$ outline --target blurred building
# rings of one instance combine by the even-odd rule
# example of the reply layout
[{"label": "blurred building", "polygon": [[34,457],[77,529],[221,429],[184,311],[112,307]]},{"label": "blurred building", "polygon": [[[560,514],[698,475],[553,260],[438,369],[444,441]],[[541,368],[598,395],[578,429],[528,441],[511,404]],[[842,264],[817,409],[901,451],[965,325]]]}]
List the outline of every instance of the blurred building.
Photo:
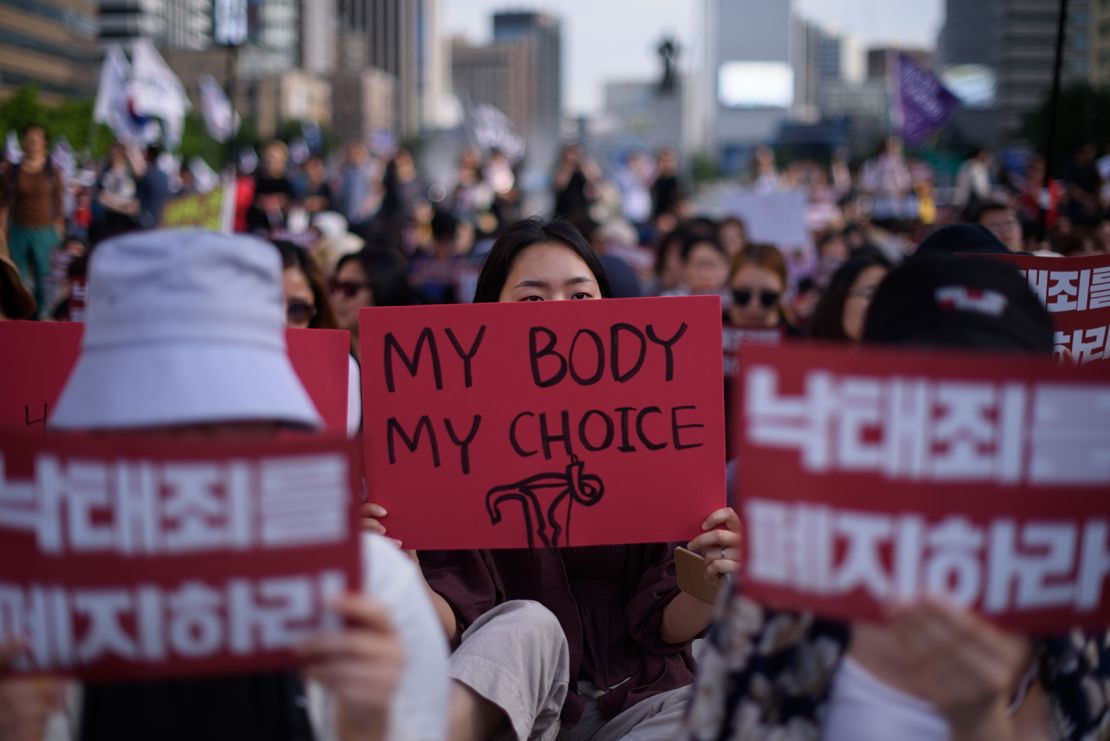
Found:
[{"label": "blurred building", "polygon": [[773,140],[799,98],[797,87],[804,79],[799,68],[804,65],[804,50],[798,48],[799,32],[792,13],[792,0],[751,0],[742,4],[731,0],[705,0],[702,35],[705,41],[702,88],[703,92],[703,115],[706,122],[706,142],[710,151],[717,156],[724,171],[735,172],[746,164],[754,147]]},{"label": "blurred building", "polygon": [[[138,38],[150,39],[157,47],[179,50],[201,50],[208,47],[212,40],[212,0],[99,0],[99,37],[102,44],[115,43],[126,45]],[[53,4],[44,0],[28,3],[32,6]],[[71,3],[56,3],[68,7]]]},{"label": "blurred building", "polygon": [[494,39],[490,44],[475,45],[463,39],[455,39],[450,47],[451,77],[455,95],[464,103],[487,103],[501,110],[527,142],[529,165],[546,171],[553,163],[560,140],[562,99],[561,76],[561,26],[558,19],[542,13],[514,12],[495,14],[494,19]]},{"label": "blurred building", "polygon": [[[974,142],[995,145],[1019,139],[1025,117],[1042,104],[1051,89],[1060,0],[947,0],[945,23],[939,36],[937,58],[946,81],[965,102],[965,109],[959,113],[954,123],[963,136]],[[1110,8],[1104,0],[1070,0],[1062,72],[1063,85],[1086,80],[1095,84],[1110,83]],[[1105,74],[1100,67],[1100,46],[1106,49]]]},{"label": "blurred building", "polygon": [[934,55],[932,51],[924,49],[918,49],[896,46],[870,47],[866,53],[866,80],[884,80],[888,78],[891,61],[896,53],[901,53],[920,66],[926,68],[932,68]]},{"label": "blurred building", "polygon": [[595,139],[603,140],[601,149],[614,154],[635,150],[653,150],[666,146],[688,151],[695,145],[695,126],[692,87],[683,75],[676,73],[676,89],[671,94],[661,94],[659,80],[641,81],[611,81],[604,84],[602,118],[590,128],[596,130]]},{"label": "blurred building", "polygon": [[338,17],[336,0],[301,0],[301,56],[303,67],[306,71],[316,74],[329,75],[335,71],[338,61]]},{"label": "blurred building", "polygon": [[544,169],[553,164],[561,138],[562,108],[562,43],[561,20],[542,12],[497,12],[493,18],[494,43],[522,44],[529,58],[527,70],[533,97],[529,121],[521,131],[529,143],[529,162],[534,166]]},{"label": "blurred building", "polygon": [[[427,127],[436,125],[440,111],[439,105],[431,106],[431,101],[441,101],[446,94],[447,65],[443,57],[443,48],[439,33],[439,0],[336,0],[340,44],[346,44],[348,60],[352,57],[351,50],[361,46],[362,64],[345,64],[345,73],[350,76],[369,66],[390,76],[394,79],[392,107],[396,130],[403,136],[414,136]],[[364,43],[358,44],[352,37],[361,37]]]},{"label": "blurred building", "polygon": [[0,5],[0,97],[5,97],[24,84],[37,84],[42,100],[54,104],[65,98],[90,96],[95,93],[99,59],[97,9],[96,0],[37,0],[27,3],[7,3]]}]

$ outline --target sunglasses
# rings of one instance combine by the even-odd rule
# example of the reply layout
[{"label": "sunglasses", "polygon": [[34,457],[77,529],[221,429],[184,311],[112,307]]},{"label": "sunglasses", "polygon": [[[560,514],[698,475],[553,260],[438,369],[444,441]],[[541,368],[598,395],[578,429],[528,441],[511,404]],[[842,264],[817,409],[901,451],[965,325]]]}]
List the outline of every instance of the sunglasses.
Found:
[{"label": "sunglasses", "polygon": [[361,291],[369,288],[370,284],[366,282],[350,281],[338,281],[334,280],[330,282],[330,291],[332,294],[341,293],[346,299],[354,298]]},{"label": "sunglasses", "polygon": [[316,307],[303,300],[295,299],[287,302],[286,308],[287,316],[287,323],[291,325],[308,324],[316,316]]},{"label": "sunglasses", "polygon": [[781,296],[780,292],[772,291],[754,290],[747,288],[739,288],[733,290],[732,294],[737,305],[742,306],[747,306],[754,297],[758,297],[759,304],[765,309],[769,309],[775,306],[779,303]]}]

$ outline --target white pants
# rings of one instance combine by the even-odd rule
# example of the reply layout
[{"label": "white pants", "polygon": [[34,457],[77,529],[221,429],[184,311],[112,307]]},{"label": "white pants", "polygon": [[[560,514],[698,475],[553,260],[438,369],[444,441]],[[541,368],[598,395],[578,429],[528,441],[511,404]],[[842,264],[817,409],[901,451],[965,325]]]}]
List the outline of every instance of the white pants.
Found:
[{"label": "white pants", "polygon": [[566,637],[556,617],[539,603],[520,600],[506,602],[484,613],[463,633],[459,646],[450,657],[449,672],[451,678],[463,684],[504,711],[507,719],[494,738],[502,739],[548,741],[555,738],[559,730],[559,717],[569,687],[569,651]]}]

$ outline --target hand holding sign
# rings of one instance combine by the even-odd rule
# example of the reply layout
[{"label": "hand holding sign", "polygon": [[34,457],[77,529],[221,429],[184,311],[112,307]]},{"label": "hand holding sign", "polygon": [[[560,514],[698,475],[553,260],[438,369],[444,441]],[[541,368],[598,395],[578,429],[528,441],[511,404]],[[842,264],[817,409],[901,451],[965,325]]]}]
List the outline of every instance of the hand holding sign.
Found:
[{"label": "hand holding sign", "polygon": [[1010,734],[996,731],[1013,723],[1008,710],[1014,689],[1014,678],[1022,675],[1032,658],[1028,639],[1007,634],[973,614],[954,607],[941,600],[927,598],[916,602],[899,606],[892,613],[892,628],[917,668],[927,694],[926,700],[946,719],[955,738],[1004,738]]}]

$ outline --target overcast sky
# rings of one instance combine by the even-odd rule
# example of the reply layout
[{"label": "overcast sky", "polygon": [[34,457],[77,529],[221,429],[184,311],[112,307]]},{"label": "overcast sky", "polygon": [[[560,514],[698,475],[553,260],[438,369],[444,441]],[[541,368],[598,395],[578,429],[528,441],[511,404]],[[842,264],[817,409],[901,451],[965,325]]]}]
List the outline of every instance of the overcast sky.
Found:
[{"label": "overcast sky", "polygon": [[[700,55],[700,40],[693,37],[703,0],[441,0],[444,32],[448,35],[462,34],[478,42],[488,41],[492,34],[492,12],[503,9],[540,9],[563,17],[564,87],[565,105],[570,113],[594,113],[600,108],[603,82],[609,80],[654,78],[660,71],[655,49],[663,35],[676,35],[683,49],[678,63],[687,69]],[[797,14],[820,21],[825,27],[853,35],[866,44],[894,43],[932,47],[943,19],[943,0],[793,0]]]}]

